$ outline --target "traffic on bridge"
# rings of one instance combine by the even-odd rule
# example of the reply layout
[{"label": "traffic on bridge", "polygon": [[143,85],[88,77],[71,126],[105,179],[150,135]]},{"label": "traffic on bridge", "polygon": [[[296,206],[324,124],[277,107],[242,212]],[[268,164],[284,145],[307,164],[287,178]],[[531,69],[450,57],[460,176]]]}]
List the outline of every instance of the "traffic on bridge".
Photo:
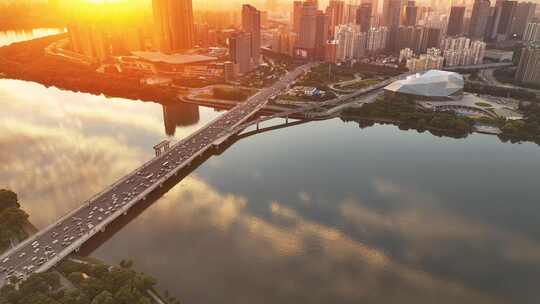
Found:
[{"label": "traffic on bridge", "polygon": [[237,127],[242,124],[267,104],[269,100],[275,98],[290,86],[296,79],[310,70],[317,63],[311,63],[299,67],[288,73],[270,87],[266,88],[208,124],[187,138],[182,140],[160,155],[118,181],[86,202],[82,206],[63,217],[55,223],[37,233],[4,254],[0,258],[0,288],[12,279],[17,280],[25,280],[31,273],[47,271],[73,252],[78,251],[83,244],[99,232],[105,230],[108,224],[127,212],[135,205],[146,198],[151,192],[160,187],[168,180],[180,171],[191,164],[195,159],[214,146],[218,146],[224,141],[239,131]]}]

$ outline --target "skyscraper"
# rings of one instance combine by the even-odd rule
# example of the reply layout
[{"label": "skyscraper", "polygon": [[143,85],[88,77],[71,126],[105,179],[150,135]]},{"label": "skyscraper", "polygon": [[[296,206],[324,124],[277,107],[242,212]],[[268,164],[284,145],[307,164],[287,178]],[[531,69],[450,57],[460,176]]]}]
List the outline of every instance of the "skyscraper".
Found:
[{"label": "skyscraper", "polygon": [[303,3],[301,14],[300,23],[300,28],[298,34],[297,44],[297,48],[305,50],[307,52],[313,51],[315,47],[316,35],[317,13],[317,6],[316,2],[309,2],[307,1]]},{"label": "skyscraper", "polygon": [[447,31],[447,35],[450,36],[458,36],[462,34],[463,34],[464,22],[465,11],[465,7],[463,6],[453,6],[451,9]]},{"label": "skyscraper", "polygon": [[192,4],[192,0],[152,0],[155,31],[157,46],[162,52],[170,52],[192,48],[194,44],[194,22]]},{"label": "skyscraper", "polygon": [[356,22],[360,27],[360,31],[362,32],[366,32],[370,29],[371,25],[372,11],[372,4],[370,3],[363,3],[358,9],[358,11],[356,15]]},{"label": "skyscraper", "polygon": [[417,21],[418,15],[418,8],[415,4],[415,1],[408,1],[408,3],[405,9],[404,25],[407,26],[415,26]]},{"label": "skyscraper", "polygon": [[294,1],[293,4],[292,21],[291,23],[292,25],[293,32],[298,33],[300,30],[300,21],[302,13],[303,3],[302,1]]},{"label": "skyscraper", "polygon": [[486,30],[488,23],[490,11],[490,0],[475,0],[470,21],[469,30],[468,36],[473,39],[481,39],[485,36]]},{"label": "skyscraper", "polygon": [[517,4],[517,5],[511,26],[510,34],[515,37],[522,38],[528,23],[531,22],[532,18],[534,17],[536,8],[536,4],[531,2],[521,2]]},{"label": "skyscraper", "polygon": [[527,25],[523,38],[524,41],[531,42],[540,42],[540,23],[534,23],[532,22]]},{"label": "skyscraper", "polygon": [[384,19],[384,24],[388,27],[389,33],[388,37],[387,50],[395,52],[399,52],[399,46],[398,39],[401,14],[402,7],[401,0],[385,0],[386,7],[386,11],[383,11]]},{"label": "skyscraper", "polygon": [[250,56],[252,64],[255,66],[259,65],[260,61],[261,35],[261,13],[254,7],[250,5],[245,4],[242,8],[242,29],[243,31],[251,34],[251,41]]},{"label": "skyscraper", "polygon": [[427,51],[427,49],[432,48],[436,48],[440,46],[441,36],[441,30],[440,28],[428,27],[430,28],[425,28],[423,33],[421,43],[420,41],[420,46],[419,53],[423,53]]},{"label": "skyscraper", "polygon": [[500,19],[497,28],[497,40],[506,40],[511,32],[512,23],[517,5],[517,1],[508,1],[506,0],[501,2],[501,8]]},{"label": "skyscraper", "polygon": [[248,72],[252,70],[253,66],[251,62],[251,34],[246,32],[239,32],[232,35],[229,40],[229,51],[231,59],[234,65],[235,74],[243,74]]},{"label": "skyscraper", "polygon": [[378,6],[379,8],[379,0],[361,0],[360,4],[370,4],[372,9],[371,16],[375,17],[378,15],[379,11]]},{"label": "skyscraper", "polygon": [[536,42],[538,43],[533,43],[524,48],[521,55],[520,61],[516,75],[516,81],[520,83],[531,84],[535,84],[540,85],[540,43]]},{"label": "skyscraper", "polygon": [[345,2],[341,0],[330,0],[328,6],[326,10],[326,12],[329,18],[329,23],[330,33],[332,36],[334,35],[335,27],[341,24],[345,24]]},{"label": "skyscraper", "polygon": [[328,15],[319,10],[316,15],[315,43],[315,47],[313,55],[315,59],[320,60],[325,60],[326,46],[328,39],[328,32],[329,20]]}]

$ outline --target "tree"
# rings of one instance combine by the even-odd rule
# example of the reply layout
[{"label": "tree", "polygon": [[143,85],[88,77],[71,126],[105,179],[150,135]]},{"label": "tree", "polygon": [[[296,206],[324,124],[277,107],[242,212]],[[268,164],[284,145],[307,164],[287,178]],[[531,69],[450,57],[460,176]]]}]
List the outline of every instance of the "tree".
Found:
[{"label": "tree", "polygon": [[90,304],[90,300],[88,298],[82,291],[77,289],[69,292],[61,299],[61,303],[64,304]]},{"label": "tree", "polygon": [[115,302],[115,301],[112,294],[108,291],[104,291],[99,294],[92,300],[91,304],[114,304]]},{"label": "tree", "polygon": [[79,272],[71,272],[67,277],[68,280],[73,283],[77,285],[80,285],[83,281],[84,280],[83,273]]},{"label": "tree", "polygon": [[8,208],[19,208],[20,206],[18,202],[18,199],[17,194],[12,191],[4,189],[0,189],[0,212]]},{"label": "tree", "polygon": [[133,267],[134,263],[132,260],[123,260],[120,262],[120,266],[123,268],[127,268],[128,269]]}]

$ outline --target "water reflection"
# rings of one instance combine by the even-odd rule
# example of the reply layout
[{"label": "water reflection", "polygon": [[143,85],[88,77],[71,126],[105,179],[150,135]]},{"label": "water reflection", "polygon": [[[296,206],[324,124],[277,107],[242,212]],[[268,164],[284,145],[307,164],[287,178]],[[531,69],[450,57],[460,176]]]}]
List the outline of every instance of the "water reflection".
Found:
[{"label": "water reflection", "polygon": [[61,33],[66,31],[65,29],[43,28],[38,29],[18,30],[0,31],[0,46],[8,45],[12,43],[24,41],[28,40],[47,36]]},{"label": "water reflection", "polygon": [[[158,104],[107,98],[100,96],[63,91],[55,88],[46,88],[38,84],[4,79],[0,81],[0,107],[2,111],[0,128],[0,184],[18,192],[34,224],[39,227],[45,226],[118,179],[139,166],[153,156],[152,146],[163,139],[163,107]],[[176,138],[180,139],[190,134],[202,125],[196,124],[187,127],[177,128]],[[206,123],[218,114],[208,108],[201,112],[200,123]],[[48,207],[42,208],[45,203]]]},{"label": "water reflection", "polygon": [[163,105],[163,118],[165,127],[165,131],[168,136],[174,136],[176,132],[176,127],[186,127],[195,125],[199,122],[200,118],[199,111],[199,106],[191,104],[183,103],[176,104]]}]

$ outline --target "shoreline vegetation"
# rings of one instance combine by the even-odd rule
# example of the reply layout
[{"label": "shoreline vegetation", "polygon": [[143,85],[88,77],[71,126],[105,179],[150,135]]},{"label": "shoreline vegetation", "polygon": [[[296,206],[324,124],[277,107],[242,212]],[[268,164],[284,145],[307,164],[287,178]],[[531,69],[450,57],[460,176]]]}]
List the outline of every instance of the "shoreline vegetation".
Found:
[{"label": "shoreline vegetation", "polygon": [[163,297],[156,291],[155,287],[157,283],[156,279],[133,269],[133,262],[128,260],[121,261],[119,266],[111,266],[94,259],[71,258],[64,261],[52,270],[44,273],[34,274],[24,281],[19,283],[17,287],[12,284],[4,285],[0,290],[0,304],[151,304],[156,303],[155,297],[165,304],[180,304],[179,300],[171,296]]},{"label": "shoreline vegetation", "polygon": [[12,246],[24,240],[29,236],[28,227],[32,225],[28,221],[29,215],[24,211],[20,207],[17,194],[10,190],[0,189],[0,254],[7,250]]},{"label": "shoreline vegetation", "polygon": [[[7,284],[0,288],[0,304],[152,304],[157,302],[152,297],[158,297],[164,304],[179,304],[179,300],[168,295],[164,298],[154,289],[158,281],[147,275],[133,270],[133,262],[128,260],[121,261],[119,266],[111,266],[91,258],[72,258],[64,261],[56,267],[46,273],[32,274],[25,282],[10,281],[14,284]],[[13,245],[24,240],[34,233],[32,224],[28,221],[29,214],[21,210],[17,194],[10,190],[0,189],[0,255]]]},{"label": "shoreline vegetation", "polygon": [[503,132],[497,137],[503,142],[519,143],[524,142],[530,142],[540,145],[540,105],[536,103],[521,104],[520,108],[525,114],[524,120],[511,120],[486,118],[474,119],[459,116],[453,112],[436,112],[420,109],[412,99],[381,96],[373,104],[366,104],[360,108],[344,110],[342,120],[347,121],[357,121],[361,128],[369,127],[377,123],[397,125],[401,130],[414,129],[421,133],[427,131],[436,136],[443,136],[455,138],[464,138],[473,133],[475,124],[485,124],[498,127]]},{"label": "shoreline vegetation", "polygon": [[67,37],[65,33],[12,44],[0,48],[0,72],[7,78],[36,82],[46,86],[78,92],[122,98],[165,103],[175,102],[177,93],[175,90],[141,85],[140,77],[105,73],[98,73],[95,66],[76,65],[60,58],[45,55],[45,48],[52,43]]}]

